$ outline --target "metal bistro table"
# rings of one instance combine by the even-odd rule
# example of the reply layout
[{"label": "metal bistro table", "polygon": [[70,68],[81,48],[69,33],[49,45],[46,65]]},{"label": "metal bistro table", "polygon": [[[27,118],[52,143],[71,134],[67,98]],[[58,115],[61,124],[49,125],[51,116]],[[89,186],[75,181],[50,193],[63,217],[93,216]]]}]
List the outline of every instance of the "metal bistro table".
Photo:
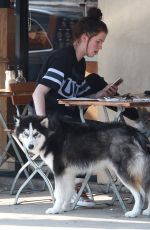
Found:
[{"label": "metal bistro table", "polygon": [[126,108],[136,108],[139,110],[144,107],[150,107],[150,97],[149,97],[142,95],[136,96],[136,95],[131,99],[127,99],[123,97],[105,98],[99,99],[81,98],[60,99],[58,101],[59,104],[63,104],[66,106],[77,106],[79,107],[81,120],[82,122],[86,122],[85,121],[83,116],[84,106],[98,106],[109,107],[109,106],[113,107],[117,107],[117,112],[114,120],[118,121],[121,114],[125,109]]},{"label": "metal bistro table", "polygon": [[[136,95],[129,99],[128,99],[124,97],[104,98],[100,99],[80,98],[60,99],[58,101],[59,104],[63,104],[66,106],[78,106],[80,112],[80,116],[81,120],[84,124],[85,121],[84,116],[84,106],[102,106],[104,109],[105,115],[107,120],[109,120],[108,115],[106,109],[107,106],[115,107],[117,108],[117,112],[114,121],[120,121],[122,114],[122,113],[125,109],[126,108],[137,108],[139,112],[141,108],[146,107],[150,107],[150,97],[147,97],[143,95]],[[113,203],[116,198],[117,197],[122,208],[126,213],[126,209],[125,205],[115,184],[112,176],[108,169],[105,169],[113,189],[114,193],[116,197],[113,197],[112,201]],[[91,176],[91,174],[87,173],[82,184],[81,188],[75,201],[72,207],[74,209],[81,195]]]}]

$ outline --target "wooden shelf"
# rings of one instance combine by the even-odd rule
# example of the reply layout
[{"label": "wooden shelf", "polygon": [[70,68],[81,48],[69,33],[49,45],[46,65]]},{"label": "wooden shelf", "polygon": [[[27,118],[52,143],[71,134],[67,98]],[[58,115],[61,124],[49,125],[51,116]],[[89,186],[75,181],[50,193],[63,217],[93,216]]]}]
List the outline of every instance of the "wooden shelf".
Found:
[{"label": "wooden shelf", "polygon": [[[15,18],[14,9],[6,8],[0,8],[0,88],[4,88],[5,82],[5,71],[7,68],[8,64],[16,62],[15,61]],[[0,109],[6,121],[9,122],[9,120],[8,115],[12,114],[11,111],[11,107],[10,100],[4,97],[0,97]],[[1,140],[0,138],[1,148],[3,148],[3,147],[7,141],[7,137],[1,126],[0,127],[0,134]]]}]

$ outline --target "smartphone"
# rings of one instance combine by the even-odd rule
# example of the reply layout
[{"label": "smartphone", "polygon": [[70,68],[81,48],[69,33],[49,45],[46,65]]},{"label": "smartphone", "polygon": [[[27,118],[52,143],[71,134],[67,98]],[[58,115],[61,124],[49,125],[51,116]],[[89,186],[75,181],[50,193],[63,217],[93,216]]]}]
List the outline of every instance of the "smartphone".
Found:
[{"label": "smartphone", "polygon": [[112,83],[112,85],[119,86],[123,81],[123,79],[122,78],[118,78],[115,82]]}]

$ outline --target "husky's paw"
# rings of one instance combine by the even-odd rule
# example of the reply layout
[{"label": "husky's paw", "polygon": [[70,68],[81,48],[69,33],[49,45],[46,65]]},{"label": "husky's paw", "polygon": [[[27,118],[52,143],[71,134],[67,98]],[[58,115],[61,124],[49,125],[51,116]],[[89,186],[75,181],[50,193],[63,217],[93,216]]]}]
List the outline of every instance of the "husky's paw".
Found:
[{"label": "husky's paw", "polygon": [[140,213],[132,211],[129,211],[125,213],[125,217],[131,217],[129,218],[138,217],[136,216],[140,215]]},{"label": "husky's paw", "polygon": [[72,210],[72,206],[71,205],[67,207],[62,209],[63,212],[68,212]]},{"label": "husky's paw", "polygon": [[44,212],[47,214],[57,214],[62,212],[62,209],[61,211],[57,209],[53,208],[49,208]]},{"label": "husky's paw", "polygon": [[65,212],[67,212],[72,210],[72,205],[70,203],[62,207],[62,211]]},{"label": "husky's paw", "polygon": [[146,208],[148,209],[143,210],[142,214],[148,216],[150,216],[150,209]]}]

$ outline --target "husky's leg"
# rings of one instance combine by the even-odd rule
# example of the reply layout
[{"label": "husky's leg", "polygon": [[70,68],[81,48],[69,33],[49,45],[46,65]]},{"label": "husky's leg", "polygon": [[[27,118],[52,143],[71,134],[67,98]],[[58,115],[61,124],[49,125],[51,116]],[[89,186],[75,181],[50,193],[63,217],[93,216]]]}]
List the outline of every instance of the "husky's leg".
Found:
[{"label": "husky's leg", "polygon": [[143,203],[141,199],[141,195],[138,190],[137,191],[134,187],[128,186],[127,186],[130,191],[131,192],[133,196],[135,201],[134,206],[132,210],[125,213],[125,216],[128,217],[135,217],[139,215],[140,215],[142,209]]},{"label": "husky's leg", "polygon": [[70,173],[65,177],[65,182],[64,184],[66,185],[64,185],[66,189],[65,188],[64,201],[62,208],[62,211],[67,211],[71,210],[71,200],[75,191],[75,175],[74,175]]},{"label": "husky's leg", "polygon": [[140,191],[141,185],[139,184],[137,184],[137,178],[132,177],[132,181],[130,180],[128,184],[126,179],[125,181],[124,178],[119,175],[118,176],[122,182],[129,190],[132,194],[134,198],[135,201],[134,206],[132,210],[125,213],[125,216],[128,217],[135,217],[139,215],[140,215],[142,209],[143,203],[141,197]]},{"label": "husky's leg", "polygon": [[70,201],[72,197],[74,189],[74,184],[75,176],[71,174],[67,173],[66,173],[61,176],[59,176],[55,177],[55,203],[53,207],[46,210],[46,213],[49,214],[62,213],[60,212],[66,211],[70,209],[69,204],[70,206]]},{"label": "husky's leg", "polygon": [[52,208],[48,208],[46,211],[46,214],[52,214],[59,213],[61,212],[61,208],[64,202],[64,196],[66,187],[64,186],[65,182],[64,184],[64,178],[63,174],[62,176],[58,175],[60,176],[55,176],[55,194],[54,192],[55,196],[54,194],[55,198],[55,202],[53,207]]},{"label": "husky's leg", "polygon": [[150,214],[150,189],[149,192],[147,194],[148,205],[147,209],[143,210],[142,214],[145,215],[149,216]]}]

